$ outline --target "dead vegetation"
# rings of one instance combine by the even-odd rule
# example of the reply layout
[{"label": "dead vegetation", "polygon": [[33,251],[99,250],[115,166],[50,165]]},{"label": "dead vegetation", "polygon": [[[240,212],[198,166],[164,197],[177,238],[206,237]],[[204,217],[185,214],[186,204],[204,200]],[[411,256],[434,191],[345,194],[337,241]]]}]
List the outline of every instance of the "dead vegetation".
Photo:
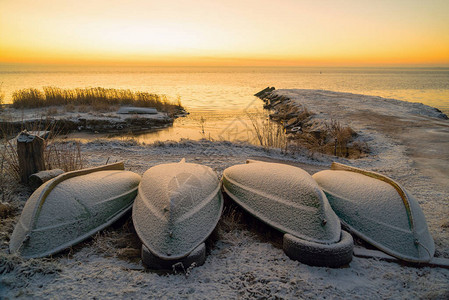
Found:
[{"label": "dead vegetation", "polygon": [[2,83],[0,83],[0,112],[3,108],[4,93],[2,91]]},{"label": "dead vegetation", "polygon": [[169,100],[166,95],[160,95],[152,93],[137,91],[137,92],[126,89],[118,89],[97,87],[91,88],[85,88],[65,89],[49,86],[51,87],[43,87],[43,91],[33,88],[23,89],[16,91],[12,94],[13,108],[36,108],[54,106],[65,106],[67,111],[73,111],[75,106],[80,107],[87,107],[91,110],[107,112],[112,110],[116,110],[118,106],[129,105],[143,107],[153,107],[160,111],[166,112],[170,114],[175,114],[183,110],[179,97],[174,101]]},{"label": "dead vegetation", "polygon": [[[287,97],[271,93],[275,88],[271,88],[264,92],[262,91],[256,94],[265,102],[264,108],[275,111],[269,115],[270,119],[281,125],[282,131],[286,136],[286,140],[281,147],[275,143],[264,143],[272,147],[284,148],[288,151],[296,152],[302,149],[306,149],[312,157],[316,153],[320,153],[353,159],[367,156],[370,150],[366,143],[357,140],[357,134],[351,127],[342,125],[338,120],[324,120],[314,117],[314,113],[310,111],[304,106],[299,106]],[[260,130],[260,128],[255,128],[261,141],[269,140],[273,135],[271,130]],[[278,136],[276,132],[276,139],[281,140]]]},{"label": "dead vegetation", "polygon": [[[48,128],[49,133],[44,140],[44,165],[47,170],[59,168],[65,171],[71,171],[81,169],[83,168],[83,159],[79,142],[63,142],[58,139],[58,133],[52,128]],[[20,179],[19,163],[17,151],[17,141],[4,131],[2,133],[0,147],[0,166],[1,176],[13,178],[19,181]],[[39,128],[36,124],[35,128]]]},{"label": "dead vegetation", "polygon": [[250,120],[254,130],[255,140],[265,149],[276,148],[283,149],[287,149],[287,138],[284,132],[283,128],[276,123],[265,116],[260,114],[248,114],[247,115]]}]

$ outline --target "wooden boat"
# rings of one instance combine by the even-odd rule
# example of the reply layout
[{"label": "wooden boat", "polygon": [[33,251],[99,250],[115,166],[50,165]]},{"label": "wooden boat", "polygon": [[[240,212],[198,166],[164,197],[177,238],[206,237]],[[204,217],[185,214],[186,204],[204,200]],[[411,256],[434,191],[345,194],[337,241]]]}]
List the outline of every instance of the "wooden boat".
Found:
[{"label": "wooden boat", "polygon": [[[251,214],[262,221],[284,233],[284,250],[290,257],[312,265],[329,265],[336,266],[347,263],[352,259],[352,238],[349,234],[345,236],[345,246],[341,245],[342,233],[339,220],[331,208],[324,194],[310,175],[300,168],[284,164],[250,161],[250,163],[242,165],[236,165],[226,169],[223,173],[223,189],[234,201]],[[337,257],[342,253],[343,257]]]},{"label": "wooden boat", "polygon": [[27,201],[10,240],[10,253],[17,253],[26,258],[44,257],[53,254],[78,243],[111,224],[118,219],[131,208],[136,195],[140,178],[138,174],[128,171],[124,171],[124,164],[121,162],[104,166],[65,173],[45,183],[34,192]]},{"label": "wooden boat", "polygon": [[133,221],[136,231],[144,246],[155,256],[163,260],[178,260],[188,256],[205,241],[215,228],[221,216],[223,204],[219,181],[214,171],[209,167],[197,164],[187,163],[183,158],[182,162],[157,165],[146,171],[139,186],[138,195],[133,206]]},{"label": "wooden boat", "polygon": [[116,112],[119,114],[156,114],[158,113],[157,109],[153,108],[141,107],[120,107],[118,111]]},{"label": "wooden boat", "polygon": [[424,215],[418,203],[410,193],[393,180],[380,174],[336,163],[332,163],[331,170],[322,171],[312,175],[326,194],[332,207],[343,223],[348,226],[354,234],[383,251],[402,260],[413,262],[426,262],[432,259],[435,249],[434,242],[429,232]]}]

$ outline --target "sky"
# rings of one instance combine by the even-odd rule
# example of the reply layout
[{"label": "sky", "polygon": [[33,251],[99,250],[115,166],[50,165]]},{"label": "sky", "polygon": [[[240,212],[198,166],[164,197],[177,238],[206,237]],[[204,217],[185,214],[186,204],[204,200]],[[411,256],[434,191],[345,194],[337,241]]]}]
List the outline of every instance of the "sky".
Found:
[{"label": "sky", "polygon": [[208,66],[354,66],[385,65],[424,65],[449,66],[449,0],[334,0],[330,1],[282,0],[140,0],[117,1],[113,0],[0,0],[0,63],[87,64],[134,64],[154,66]]}]

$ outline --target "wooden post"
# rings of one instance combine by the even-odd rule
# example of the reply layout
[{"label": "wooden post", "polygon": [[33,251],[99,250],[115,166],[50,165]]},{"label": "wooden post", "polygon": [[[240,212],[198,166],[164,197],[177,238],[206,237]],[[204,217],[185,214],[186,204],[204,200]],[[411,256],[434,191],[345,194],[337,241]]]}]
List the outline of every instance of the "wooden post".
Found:
[{"label": "wooden post", "polygon": [[45,169],[44,158],[44,140],[40,137],[36,135],[24,131],[19,134],[17,141],[17,151],[19,164],[19,168],[21,180],[22,183],[28,183],[30,175],[38,172]]}]

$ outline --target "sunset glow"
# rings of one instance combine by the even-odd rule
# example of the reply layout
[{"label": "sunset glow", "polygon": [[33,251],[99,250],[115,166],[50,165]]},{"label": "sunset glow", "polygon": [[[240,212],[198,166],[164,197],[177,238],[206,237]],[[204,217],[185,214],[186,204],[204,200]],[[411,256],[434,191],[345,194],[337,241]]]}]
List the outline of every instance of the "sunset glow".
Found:
[{"label": "sunset glow", "polygon": [[51,1],[12,0],[0,2],[0,63],[78,63],[103,64],[188,65],[357,65],[422,64],[449,65],[449,1],[315,1],[244,1],[240,0],[214,1],[153,1]]}]

